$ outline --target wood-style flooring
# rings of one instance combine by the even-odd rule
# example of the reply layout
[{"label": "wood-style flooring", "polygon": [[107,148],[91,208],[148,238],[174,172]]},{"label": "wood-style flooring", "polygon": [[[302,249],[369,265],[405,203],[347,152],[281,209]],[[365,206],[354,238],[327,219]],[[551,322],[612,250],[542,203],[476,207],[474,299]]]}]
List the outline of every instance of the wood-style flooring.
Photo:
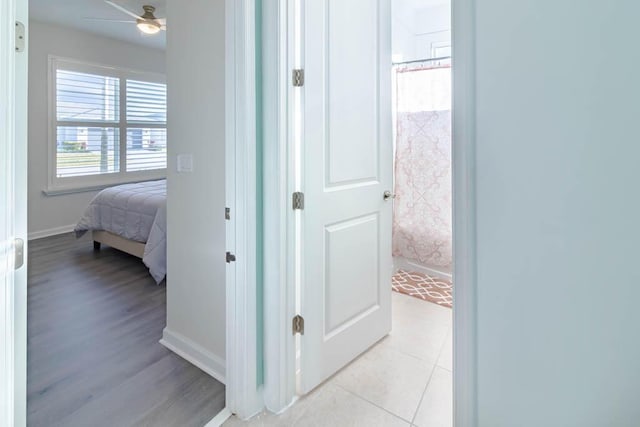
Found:
[{"label": "wood-style flooring", "polygon": [[91,242],[85,238],[77,241],[71,233],[29,242],[27,419],[29,427],[52,426],[110,427],[131,426],[203,426],[224,408],[225,388],[222,384],[159,344],[166,319],[166,284],[156,285],[141,260],[105,246],[99,251],[94,251]]}]

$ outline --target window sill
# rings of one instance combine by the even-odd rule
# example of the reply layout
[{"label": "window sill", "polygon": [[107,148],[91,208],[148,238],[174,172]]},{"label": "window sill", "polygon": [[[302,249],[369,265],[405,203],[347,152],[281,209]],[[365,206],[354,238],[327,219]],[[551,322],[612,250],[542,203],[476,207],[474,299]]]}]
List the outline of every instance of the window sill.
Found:
[{"label": "window sill", "polygon": [[106,183],[86,186],[70,187],[52,187],[41,190],[43,194],[50,197],[80,193],[93,192],[102,190],[106,188],[127,184],[150,181],[155,181],[167,178],[165,177],[152,177],[154,178],[135,179],[112,183]]}]

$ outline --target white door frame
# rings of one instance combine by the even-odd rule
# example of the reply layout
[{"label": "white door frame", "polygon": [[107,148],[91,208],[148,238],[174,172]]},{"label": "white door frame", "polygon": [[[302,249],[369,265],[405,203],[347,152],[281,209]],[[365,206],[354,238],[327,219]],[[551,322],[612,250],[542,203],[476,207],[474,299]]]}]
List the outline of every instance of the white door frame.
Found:
[{"label": "white door frame", "polygon": [[[14,44],[14,29],[12,25],[15,19],[15,0],[0,0],[0,103],[4,104],[5,108],[0,107],[0,167],[8,167],[9,171],[13,173],[13,150],[15,134],[14,122],[15,94],[14,84],[15,54],[12,48]],[[0,425],[13,425],[15,414],[14,402],[15,396],[14,353],[14,322],[13,273],[9,271],[4,273],[0,270],[1,274],[9,274],[8,286],[4,287],[5,282],[2,280],[3,289],[0,289],[0,314],[0,338],[3,342],[4,352],[0,353]],[[0,269],[5,269],[12,270],[11,260],[13,252],[9,246],[0,247]],[[13,179],[8,177],[7,182],[8,192],[13,186]],[[7,227],[6,223],[0,223],[0,227]],[[12,220],[8,219],[10,226]]]},{"label": "white door frame", "polygon": [[[26,272],[27,218],[27,200],[25,191],[13,191],[13,186],[17,189],[27,189],[27,104],[28,22],[28,0],[0,0],[0,142],[3,161],[8,161],[14,167],[9,167],[10,177],[6,182],[10,191],[14,193],[13,208],[9,221],[11,235],[25,241],[24,265],[13,273],[9,285],[0,290],[2,294],[0,300],[2,316],[0,323],[0,337],[3,341],[5,352],[0,355],[0,425],[26,426],[26,368],[27,276]],[[15,50],[16,21],[22,22],[25,30],[24,50],[18,54]],[[2,268],[12,268],[14,248],[4,247],[0,259],[7,262]],[[3,164],[0,173],[7,173]],[[8,224],[0,224],[2,228]]]},{"label": "white door frame", "polygon": [[293,120],[289,106],[294,92],[290,79],[292,69],[296,67],[293,57],[293,32],[294,0],[263,0],[263,60],[262,69],[264,84],[263,102],[264,120],[264,228],[265,232],[264,267],[265,383],[264,396],[266,408],[275,413],[283,412],[296,399],[296,342],[291,330],[292,320],[296,313],[294,265],[289,261],[295,252],[294,231],[294,212],[291,208],[291,194],[296,190],[293,178],[294,153],[289,146],[289,141],[293,139]]},{"label": "white door frame", "polygon": [[[271,231],[271,238],[265,237],[265,269],[271,272],[265,275],[265,368],[267,379],[263,395],[268,408],[276,413],[285,410],[295,399],[295,384],[296,366],[294,354],[295,347],[290,327],[291,316],[296,312],[291,263],[287,262],[292,240],[291,231],[288,227],[291,212],[288,205],[292,189],[291,176],[291,153],[289,142],[291,135],[289,78],[292,67],[290,55],[291,31],[289,20],[292,0],[265,0],[263,12],[264,43],[263,70],[267,89],[264,94],[265,111],[270,111],[270,120],[265,122],[265,174],[264,178],[265,200],[265,231]],[[476,320],[475,163],[475,0],[452,0],[452,24],[453,50],[455,65],[453,71],[453,219],[455,300],[454,317],[454,422],[456,426],[473,426],[477,424]]]},{"label": "white door frame", "polygon": [[453,358],[454,426],[477,426],[477,333],[476,286],[477,282],[476,261],[476,148],[476,41],[475,10],[476,0],[452,0],[453,100],[452,118],[453,130],[452,162],[453,200],[453,251],[454,261],[453,278],[454,284],[453,327]]},{"label": "white door frame", "polygon": [[257,346],[256,241],[257,220],[256,213],[256,146],[255,49],[255,2],[251,0],[226,0],[225,6],[226,20],[226,85],[226,196],[231,218],[227,223],[227,250],[236,255],[236,261],[227,265],[226,278],[226,409],[244,420],[256,414],[264,408],[261,388],[257,384],[257,359],[260,351]]}]

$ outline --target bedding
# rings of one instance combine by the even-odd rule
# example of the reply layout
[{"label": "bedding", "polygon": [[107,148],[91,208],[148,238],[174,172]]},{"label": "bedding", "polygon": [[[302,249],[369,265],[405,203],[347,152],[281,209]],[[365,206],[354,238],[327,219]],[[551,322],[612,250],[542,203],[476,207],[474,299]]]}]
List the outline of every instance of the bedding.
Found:
[{"label": "bedding", "polygon": [[98,230],[109,232],[130,240],[145,243],[143,262],[149,269],[151,276],[159,283],[166,276],[166,180],[160,180],[115,186],[103,190],[92,200],[75,228],[76,237],[80,237],[88,231]]}]

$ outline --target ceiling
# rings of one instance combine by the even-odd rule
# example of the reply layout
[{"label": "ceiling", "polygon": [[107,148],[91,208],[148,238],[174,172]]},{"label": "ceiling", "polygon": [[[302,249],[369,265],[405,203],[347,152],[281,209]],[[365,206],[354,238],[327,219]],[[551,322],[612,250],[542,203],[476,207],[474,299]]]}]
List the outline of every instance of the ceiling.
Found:
[{"label": "ceiling", "polygon": [[[102,0],[29,0],[30,18],[34,20],[70,27],[108,37],[153,48],[164,49],[166,44],[166,32],[162,31],[155,35],[144,35],[132,24],[113,22],[104,22],[87,20],[86,17],[123,20],[130,20],[129,16],[107,4]],[[166,0],[112,0],[132,11],[143,13],[142,5],[151,5],[156,7],[155,17],[166,18]]]}]

